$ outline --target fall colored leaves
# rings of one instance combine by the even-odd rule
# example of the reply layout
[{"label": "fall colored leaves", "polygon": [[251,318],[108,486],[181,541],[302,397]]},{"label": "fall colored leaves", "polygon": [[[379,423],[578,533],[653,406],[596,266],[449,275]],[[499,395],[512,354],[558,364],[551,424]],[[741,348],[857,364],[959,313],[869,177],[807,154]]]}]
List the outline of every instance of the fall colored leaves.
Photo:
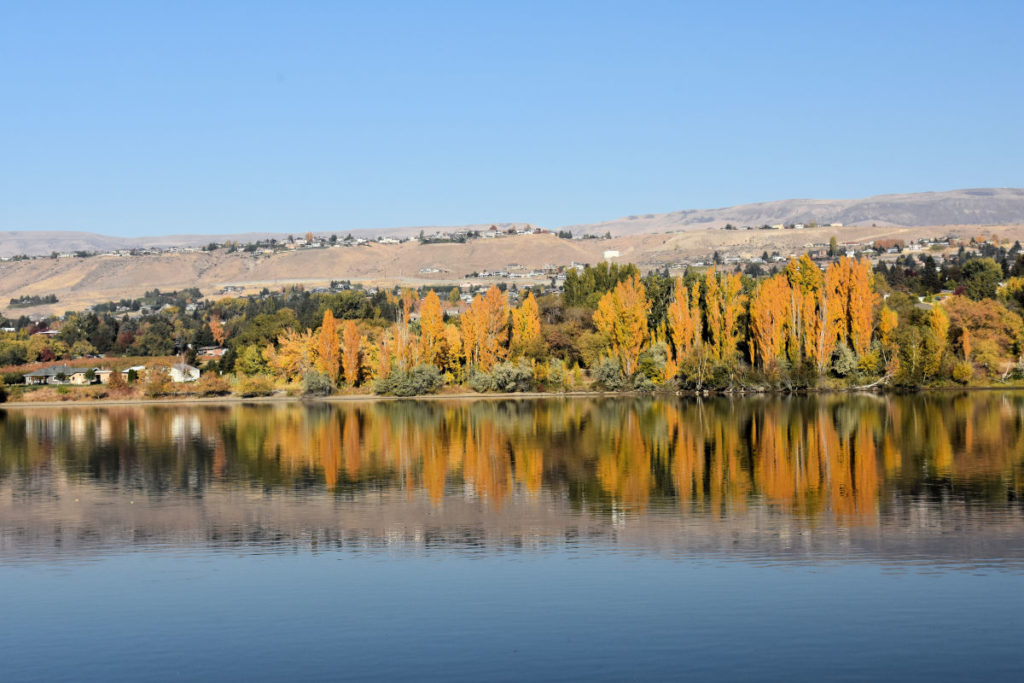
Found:
[{"label": "fall colored leaves", "polygon": [[[750,363],[766,370],[781,364],[808,364],[821,374],[828,370],[837,350],[875,367],[880,359],[889,371],[898,360],[893,338],[897,322],[896,314],[884,306],[879,314],[868,261],[843,258],[822,271],[807,255],[790,261],[784,270],[753,285],[738,273],[720,273],[714,268],[676,280],[668,302],[665,289],[656,294],[665,315],[655,314],[639,272],[627,276],[602,294],[591,317],[604,358],[613,358],[624,379],[630,382],[642,371],[658,383],[680,376],[706,378],[710,371],[735,368],[741,354],[749,356]],[[517,307],[510,307],[507,295],[494,285],[462,309],[455,322],[446,321],[440,298],[431,290],[419,301],[411,289],[389,297],[402,318],[388,327],[366,321],[338,321],[328,309],[318,332],[289,330],[263,352],[271,368],[290,379],[313,370],[329,377],[332,383],[357,386],[370,379],[389,377],[393,369],[406,372],[423,363],[435,366],[449,383],[465,382],[473,372],[488,373],[505,361],[546,359],[547,353],[538,301],[528,292]],[[649,350],[662,358],[651,364],[643,354]],[[936,338],[946,338],[936,317]],[[872,347],[877,312],[877,345]]]},{"label": "fall colored leaves", "polygon": [[[792,363],[811,362],[820,373],[826,369],[838,345],[845,344],[859,357],[869,352],[873,330],[874,308],[877,297],[872,288],[870,265],[866,259],[854,260],[843,257],[839,262],[830,264],[824,273],[805,255],[798,260],[791,261],[783,272],[762,281],[750,299],[750,360],[766,369],[785,359]],[[885,308],[882,320],[889,335],[896,325],[895,313]]]},{"label": "fall colored leaves", "polygon": [[648,312],[650,307],[644,287],[636,274],[619,283],[616,287],[601,298],[593,318],[597,330],[608,338],[612,353],[617,359],[625,375],[630,378],[635,372],[638,358],[648,338]]},{"label": "fall colored leaves", "polygon": [[[432,289],[419,302],[411,290],[405,290],[394,301],[400,305],[401,319],[382,331],[354,320],[338,321],[331,310],[325,311],[320,329],[301,332],[289,329],[277,339],[277,345],[269,344],[262,354],[272,371],[288,379],[300,378],[312,370],[324,374],[336,385],[358,386],[370,379],[387,378],[394,369],[405,371],[421,363],[434,365],[453,379],[463,379],[463,364],[486,372],[502,361],[527,355],[542,356],[543,346],[538,304],[532,294],[527,294],[518,308],[510,310],[505,293],[493,286],[485,294],[477,296],[459,318],[457,324],[445,321],[440,299]],[[418,325],[412,324],[418,307]]]},{"label": "fall colored leaves", "polygon": [[[740,274],[720,274],[712,267],[705,274],[702,281],[696,282],[688,289],[680,278],[676,279],[673,298],[667,308],[667,336],[671,341],[663,379],[670,379],[675,376],[681,362],[691,351],[699,349],[714,359],[726,361],[735,355],[740,336],[739,321],[746,298],[743,293]],[[617,361],[627,379],[636,373],[639,356],[651,342],[665,343],[666,331],[662,325],[652,333],[649,329],[650,304],[639,276],[634,274],[602,297],[593,318],[596,329],[608,339],[608,351]]]}]

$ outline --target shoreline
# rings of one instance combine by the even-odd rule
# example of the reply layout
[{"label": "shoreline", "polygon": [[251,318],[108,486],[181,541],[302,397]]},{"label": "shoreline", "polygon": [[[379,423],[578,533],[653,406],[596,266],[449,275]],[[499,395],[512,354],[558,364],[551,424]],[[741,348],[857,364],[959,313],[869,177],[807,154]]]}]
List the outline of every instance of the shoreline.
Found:
[{"label": "shoreline", "polygon": [[464,392],[431,394],[403,397],[369,394],[352,394],[315,397],[280,395],[248,398],[236,396],[122,399],[89,399],[54,401],[9,401],[0,403],[0,411],[10,408],[24,409],[66,407],[116,407],[146,405],[160,406],[177,405],[187,406],[261,404],[370,402],[468,400],[505,400],[559,398],[709,398],[722,397],[743,398],[761,396],[798,396],[852,394],[871,394],[875,395],[997,391],[1024,391],[1024,386],[987,385],[983,386],[952,386],[924,387],[905,391],[849,388],[845,389],[817,389],[800,392],[768,391],[718,392],[678,391],[666,392],[611,392],[595,391],[488,393]]}]

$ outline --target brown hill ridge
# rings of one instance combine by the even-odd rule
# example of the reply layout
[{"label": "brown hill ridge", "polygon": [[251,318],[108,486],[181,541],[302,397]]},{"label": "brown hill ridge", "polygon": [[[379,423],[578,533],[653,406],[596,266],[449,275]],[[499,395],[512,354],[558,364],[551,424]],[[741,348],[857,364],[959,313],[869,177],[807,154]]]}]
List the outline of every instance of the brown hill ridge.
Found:
[{"label": "brown hill ridge", "polygon": [[[825,224],[840,223],[846,226],[882,226],[905,227],[965,225],[1002,225],[1024,223],[1024,188],[978,188],[938,192],[882,195],[859,199],[830,200],[824,199],[791,199],[713,209],[684,210],[670,213],[635,215],[598,223],[561,226],[578,234],[604,235],[609,232],[614,236],[685,231],[722,227],[729,223],[740,226],[810,223]],[[140,247],[193,247],[232,239],[243,243],[266,238],[287,238],[289,233],[193,234],[132,238],[113,237],[93,233],[66,231],[0,231],[0,258],[20,254],[46,255],[52,252],[93,251],[101,252]],[[392,236],[414,236],[422,230],[428,233],[460,229],[486,229],[490,223],[466,226],[436,226],[346,230],[315,230],[317,234],[352,234],[357,237]],[[306,229],[297,229],[290,234],[302,235]],[[511,223],[498,223],[498,227],[508,227]]]},{"label": "brown hill ridge", "polygon": [[[205,295],[216,296],[228,286],[248,291],[298,284],[318,286],[333,280],[349,280],[371,284],[435,285],[443,289],[465,281],[467,273],[504,270],[520,274],[573,263],[598,263],[607,252],[619,252],[614,261],[636,263],[645,269],[709,259],[716,250],[724,257],[748,258],[777,251],[786,257],[826,245],[834,234],[840,242],[869,243],[882,238],[910,240],[951,234],[966,239],[976,235],[998,236],[1001,241],[1024,240],[1024,224],[1004,226],[855,227],[790,230],[743,230],[699,229],[672,233],[628,235],[607,240],[567,240],[549,233],[474,240],[465,243],[423,244],[413,241],[397,244],[370,243],[362,246],[294,250],[267,255],[220,251],[133,256],[105,256],[0,262],[0,310],[9,315],[55,313],[81,309],[94,303],[137,297],[154,287],[166,291],[198,286]],[[58,304],[13,310],[5,304],[16,296],[57,294]],[[546,279],[537,277],[516,281],[525,284]]]},{"label": "brown hill ridge", "polygon": [[734,206],[725,208],[677,211],[672,213],[637,215],[594,224],[566,226],[574,232],[621,235],[658,232],[669,232],[722,227],[730,223],[737,226],[754,226],[784,224],[841,224],[845,226],[882,226],[907,227],[956,225],[1001,225],[1024,222],[1024,188],[980,188],[938,192],[882,195],[860,199],[836,200],[810,199],[792,199]]}]

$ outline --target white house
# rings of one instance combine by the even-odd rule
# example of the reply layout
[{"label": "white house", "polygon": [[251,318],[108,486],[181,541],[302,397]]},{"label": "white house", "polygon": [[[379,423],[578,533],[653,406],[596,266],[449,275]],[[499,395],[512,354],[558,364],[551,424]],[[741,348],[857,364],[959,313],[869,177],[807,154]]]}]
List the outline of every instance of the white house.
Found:
[{"label": "white house", "polygon": [[170,367],[169,372],[171,380],[177,383],[191,382],[199,379],[201,372],[198,368],[184,363],[176,363]]}]

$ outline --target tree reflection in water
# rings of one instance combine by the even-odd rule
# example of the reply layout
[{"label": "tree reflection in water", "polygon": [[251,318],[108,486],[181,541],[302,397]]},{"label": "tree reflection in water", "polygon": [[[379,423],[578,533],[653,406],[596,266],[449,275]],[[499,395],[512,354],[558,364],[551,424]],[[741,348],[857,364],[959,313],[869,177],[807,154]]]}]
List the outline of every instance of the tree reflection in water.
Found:
[{"label": "tree reflection in water", "polygon": [[593,510],[616,508],[633,514],[678,505],[684,512],[729,515],[755,503],[809,519],[828,514],[851,525],[871,520],[896,496],[954,497],[997,503],[1020,500],[1024,396],[1012,393],[902,397],[846,396],[693,400],[643,399],[424,401],[259,405],[210,407],[128,407],[19,410],[4,412],[0,427],[0,478],[31,479],[42,472],[63,472],[69,479],[135,488],[154,494],[185,491],[200,494],[213,484],[347,495],[362,491],[401,491],[410,496],[425,494],[436,507],[452,496],[475,498],[498,510],[510,496],[536,496],[546,490]]}]

